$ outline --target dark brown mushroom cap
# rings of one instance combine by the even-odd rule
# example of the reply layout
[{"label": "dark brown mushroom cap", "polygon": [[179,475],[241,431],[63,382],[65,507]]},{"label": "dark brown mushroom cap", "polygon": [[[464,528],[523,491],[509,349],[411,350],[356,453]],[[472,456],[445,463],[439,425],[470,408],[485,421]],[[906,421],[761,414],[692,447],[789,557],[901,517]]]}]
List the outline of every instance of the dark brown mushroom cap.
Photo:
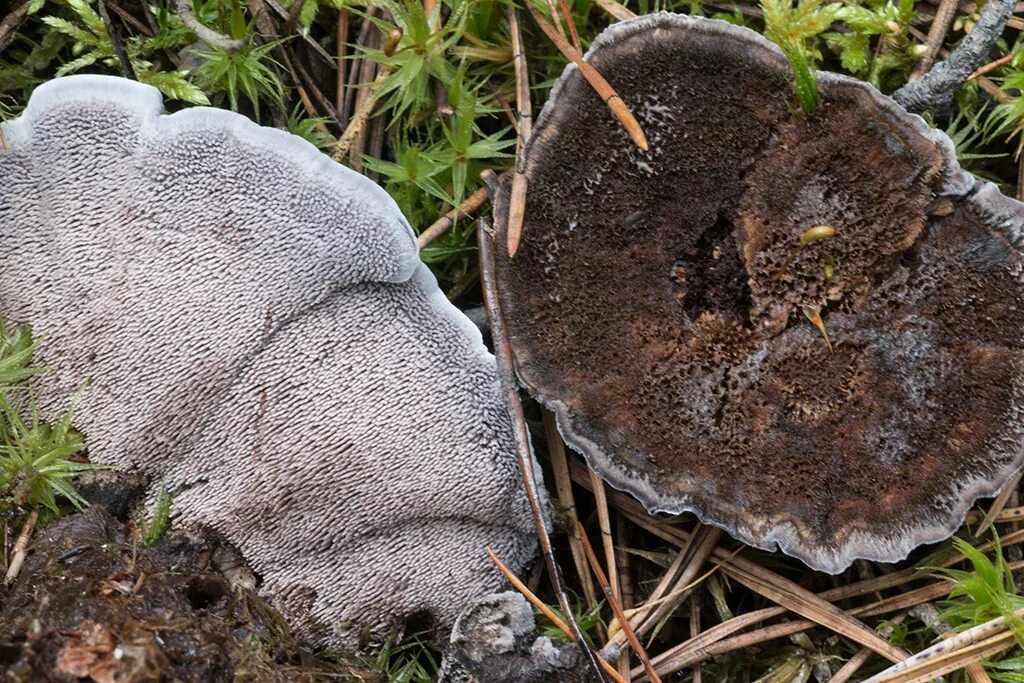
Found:
[{"label": "dark brown mushroom cap", "polygon": [[[535,396],[555,411],[564,436],[610,484],[635,494],[651,511],[691,511],[755,547],[782,549],[817,569],[838,573],[856,558],[895,562],[918,545],[948,537],[977,497],[994,493],[1022,463],[1022,262],[1016,244],[1024,226],[1024,207],[959,171],[950,141],[864,83],[831,74],[818,75],[822,106],[811,117],[794,110],[788,63],[775,47],[751,31],[715,21],[659,13],[613,26],[596,39],[588,57],[636,114],[652,144],[648,153],[636,149],[574,67],[566,68],[539,120],[527,153],[528,194],[522,246],[514,259],[498,258],[499,287],[520,377]],[[805,315],[804,306],[820,306],[833,351]],[[821,224],[834,227],[836,236],[802,246],[802,234]],[[504,243],[507,187],[497,199],[498,242]]]}]

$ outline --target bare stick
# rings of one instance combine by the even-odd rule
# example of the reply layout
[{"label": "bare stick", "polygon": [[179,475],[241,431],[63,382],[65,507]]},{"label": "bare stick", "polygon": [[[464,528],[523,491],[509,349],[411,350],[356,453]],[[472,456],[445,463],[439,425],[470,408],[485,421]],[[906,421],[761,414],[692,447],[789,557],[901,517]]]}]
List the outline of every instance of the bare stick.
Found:
[{"label": "bare stick", "polygon": [[30,0],[22,0],[16,4],[0,23],[0,52],[7,48],[17,35],[17,29],[27,17],[30,4]]},{"label": "bare stick", "polygon": [[581,524],[577,523],[577,531],[581,538],[586,556],[596,577],[604,592],[606,597],[622,627],[630,644],[637,655],[642,661],[645,672],[652,683],[661,683],[660,678],[653,668],[643,647],[630,627],[621,605],[614,595],[607,578],[597,558]]},{"label": "bare stick", "polygon": [[26,556],[28,543],[33,529],[38,519],[38,510],[33,510],[27,518],[15,543],[11,560],[4,578],[5,585],[10,585],[17,577],[20,572],[21,568]]},{"label": "bare stick", "polygon": [[[470,195],[458,206],[450,210],[421,233],[417,239],[418,248],[422,249],[428,245],[452,227],[460,217],[469,217],[488,201],[489,195],[487,188],[483,186]],[[506,178],[509,172],[507,171],[499,177]]]},{"label": "bare stick", "polygon": [[562,610],[568,620],[580,648],[600,681],[605,680],[598,657],[590,647],[573,615],[572,609],[563,586],[560,569],[556,561],[542,512],[534,468],[530,436],[523,412],[514,371],[512,352],[506,329],[496,284],[492,239],[486,228],[486,222],[481,220],[477,227],[481,280],[491,331],[501,387],[505,395],[506,407],[514,428],[519,467],[528,501],[534,521],[539,542],[551,582]]},{"label": "bare stick", "polygon": [[957,10],[957,0],[941,0],[938,10],[931,24],[925,45],[926,50],[920,61],[918,66],[911,74],[908,81],[915,81],[925,74],[932,66],[944,42]]},{"label": "bare stick", "polygon": [[957,93],[971,73],[984,63],[1003,30],[1015,4],[1014,0],[990,0],[986,4],[979,20],[969,35],[964,38],[948,59],[934,66],[928,73],[917,80],[902,87],[893,94],[893,98],[908,111],[915,112],[930,111],[939,116],[946,116]]},{"label": "bare stick", "polygon": [[335,106],[340,122],[344,116],[344,101],[346,80],[347,58],[347,41],[349,22],[349,11],[347,7],[343,7],[338,14],[336,29],[336,91]]},{"label": "bare stick", "polygon": [[1016,55],[1015,51],[1008,54],[984,65],[976,70],[966,79],[968,82],[974,80],[1011,62]]},{"label": "bare stick", "polygon": [[235,52],[246,46],[247,40],[243,39],[235,40],[209,28],[197,18],[192,9],[191,0],[176,0],[175,8],[183,24],[202,41],[213,47],[229,52]]},{"label": "bare stick", "polygon": [[518,249],[524,222],[527,184],[525,151],[527,143],[532,132],[532,108],[529,85],[527,64],[517,12],[511,7],[508,12],[512,42],[516,88],[517,135],[515,164],[510,193],[507,223],[507,246],[509,255],[514,256]]}]

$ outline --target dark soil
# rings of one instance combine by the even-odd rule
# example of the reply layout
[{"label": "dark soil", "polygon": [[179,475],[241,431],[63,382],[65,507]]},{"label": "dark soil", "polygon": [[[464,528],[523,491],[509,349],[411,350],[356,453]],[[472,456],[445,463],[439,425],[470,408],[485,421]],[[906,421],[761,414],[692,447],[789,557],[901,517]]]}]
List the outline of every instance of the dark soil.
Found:
[{"label": "dark soil", "polygon": [[[0,588],[0,676],[1,681],[128,683],[151,681],[285,681],[344,680],[350,677],[332,666],[330,671],[297,644],[277,614],[250,590],[233,593],[222,576],[209,568],[210,543],[173,534],[154,548],[144,547],[126,524],[116,520],[102,505],[93,505],[85,512],[60,519],[37,533],[19,576],[9,588]],[[367,680],[354,675],[351,680]]]}]

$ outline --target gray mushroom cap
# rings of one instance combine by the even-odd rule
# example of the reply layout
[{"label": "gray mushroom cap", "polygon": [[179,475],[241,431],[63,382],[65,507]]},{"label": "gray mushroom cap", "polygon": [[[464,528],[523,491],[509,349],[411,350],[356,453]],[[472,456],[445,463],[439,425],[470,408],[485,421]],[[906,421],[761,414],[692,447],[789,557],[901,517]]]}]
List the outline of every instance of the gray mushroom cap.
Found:
[{"label": "gray mushroom cap", "polygon": [[536,540],[518,474],[511,426],[499,395],[496,366],[472,323],[448,302],[418,255],[413,233],[388,195],[368,179],[335,164],[296,136],[258,126],[236,114],[204,107],[165,116],[156,89],[111,77],[76,75],[37,88],[24,114],[3,127],[10,149],[0,157],[0,312],[31,325],[40,344],[38,362],[48,368],[37,395],[51,417],[87,382],[76,408],[74,423],[87,435],[91,460],[137,468],[177,492],[173,512],[183,523],[210,525],[239,549],[262,579],[262,590],[308,640],[355,647],[365,630],[378,639],[410,614],[429,613],[444,628],[470,599],[503,583],[483,551],[487,545],[519,570],[534,556]]},{"label": "gray mushroom cap", "polygon": [[[791,96],[791,69],[779,49],[754,32],[717,21],[660,13],[613,25],[595,40],[587,57],[635,113],[650,141],[650,151],[639,151],[573,65],[566,68],[537,122],[526,151],[527,194],[522,242],[516,257],[497,259],[498,287],[520,378],[535,397],[556,412],[562,434],[610,484],[633,494],[652,511],[692,512],[750,544],[795,555],[815,569],[838,573],[857,558],[892,562],[955,531],[976,497],[994,494],[1024,461],[1024,268],[1020,251],[1024,206],[960,170],[950,140],[863,82],[832,74],[818,74],[821,105],[811,117],[800,113]],[[803,305],[820,306],[832,348],[804,315]],[[817,225],[834,226],[835,237],[801,246],[802,234]],[[497,241],[504,242],[508,187],[496,200]]]}]

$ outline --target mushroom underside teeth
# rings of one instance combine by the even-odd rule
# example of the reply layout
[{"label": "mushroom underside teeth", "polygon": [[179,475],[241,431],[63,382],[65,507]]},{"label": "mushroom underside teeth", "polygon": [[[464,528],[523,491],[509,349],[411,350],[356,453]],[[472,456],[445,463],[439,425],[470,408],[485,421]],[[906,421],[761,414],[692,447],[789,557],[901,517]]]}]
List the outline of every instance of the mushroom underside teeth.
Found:
[{"label": "mushroom underside teeth", "polygon": [[49,369],[35,389],[46,417],[59,416],[88,379],[74,410],[75,426],[87,435],[91,460],[139,469],[177,494],[173,511],[181,525],[207,524],[239,549],[263,581],[262,591],[287,615],[296,631],[318,643],[357,648],[367,636],[380,643],[407,617],[428,612],[442,633],[470,598],[497,588],[501,579],[481,549],[489,545],[518,572],[535,556],[534,526],[521,488],[511,427],[498,390],[497,369],[474,326],[448,302],[419,258],[408,225],[386,193],[365,178],[334,164],[299,138],[259,127],[240,116],[203,107],[161,117],[154,89],[117,79],[91,76],[61,79],[41,87],[22,117],[4,126],[10,149],[0,155],[0,306],[5,318],[30,323],[40,345],[36,361]]},{"label": "mushroom underside teeth", "polygon": [[[993,493],[1021,465],[1021,372],[1024,367],[1021,256],[1012,243],[1020,239],[1024,207],[989,188],[946,198],[961,176],[947,141],[865,84],[829,75],[820,77],[821,106],[810,118],[791,109],[788,65],[778,52],[754,33],[718,22],[662,14],[616,25],[601,37],[588,57],[633,110],[652,144],[648,154],[635,149],[574,69],[567,69],[537,124],[527,160],[528,188],[522,245],[514,259],[500,259],[497,274],[521,379],[540,400],[556,409],[564,436],[612,483],[637,495],[651,510],[690,510],[753,545],[780,548],[819,569],[841,571],[856,557],[895,562],[919,544],[939,540],[953,531],[976,496]],[[508,199],[506,187],[494,209],[501,242]],[[737,85],[722,93],[722,78]]]}]

